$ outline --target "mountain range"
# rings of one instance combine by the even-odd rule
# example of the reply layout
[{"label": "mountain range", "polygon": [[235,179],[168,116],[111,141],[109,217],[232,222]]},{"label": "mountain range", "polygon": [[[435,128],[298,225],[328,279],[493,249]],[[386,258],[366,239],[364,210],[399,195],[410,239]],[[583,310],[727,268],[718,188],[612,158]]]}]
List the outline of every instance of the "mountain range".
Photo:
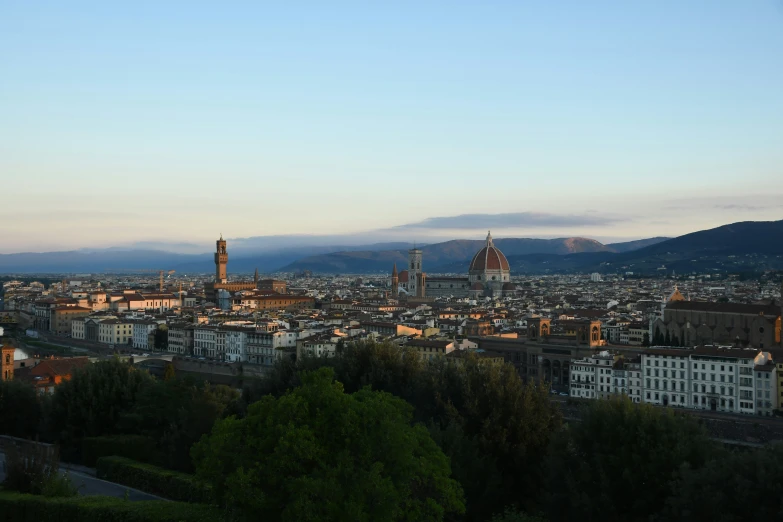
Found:
[{"label": "mountain range", "polygon": [[[407,249],[396,249],[392,250],[368,250],[335,252],[302,258],[282,268],[283,272],[296,272],[307,270],[317,273],[368,273],[389,272],[395,262],[400,268],[406,266],[408,257]],[[565,255],[569,254],[603,252],[613,253],[626,252],[662,241],[668,238],[654,238],[643,240],[605,245],[595,240],[580,237],[554,239],[504,238],[494,239],[494,244],[507,256],[522,256],[534,254]],[[467,267],[475,253],[486,243],[482,240],[453,240],[421,247],[428,272],[455,273],[467,272]]]},{"label": "mountain range", "polygon": [[[554,239],[498,238],[493,242],[507,256],[513,274],[527,274],[577,272],[623,272],[650,273],[662,270],[682,272],[694,270],[718,270],[735,271],[783,269],[783,221],[766,222],[740,222],[673,238],[658,237],[621,243],[604,244],[590,238],[576,237]],[[395,262],[401,270],[407,263],[407,250],[413,245],[406,243],[379,243],[360,245],[319,245],[297,246],[292,238],[287,243],[259,254],[257,246],[232,250],[229,243],[229,272],[250,274],[257,267],[262,273],[311,271],[315,273],[388,273]],[[164,269],[176,270],[178,274],[209,273],[214,270],[212,253],[195,254],[173,253],[162,249],[140,248],[107,248],[58,252],[5,254],[0,255],[0,273],[93,273]],[[478,240],[452,240],[423,246],[425,270],[430,273],[466,273],[471,259],[485,242]],[[248,238],[244,244],[249,244],[257,238]]]}]

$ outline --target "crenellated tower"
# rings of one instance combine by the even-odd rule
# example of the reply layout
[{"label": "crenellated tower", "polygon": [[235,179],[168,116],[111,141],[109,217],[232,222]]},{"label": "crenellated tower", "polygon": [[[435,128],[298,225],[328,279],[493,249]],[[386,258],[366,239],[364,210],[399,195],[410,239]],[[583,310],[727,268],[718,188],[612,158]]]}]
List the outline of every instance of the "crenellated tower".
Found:
[{"label": "crenellated tower", "polygon": [[223,283],[227,282],[227,268],[228,256],[226,247],[226,243],[221,234],[220,239],[216,241],[216,252],[214,257],[216,268],[215,283]]}]

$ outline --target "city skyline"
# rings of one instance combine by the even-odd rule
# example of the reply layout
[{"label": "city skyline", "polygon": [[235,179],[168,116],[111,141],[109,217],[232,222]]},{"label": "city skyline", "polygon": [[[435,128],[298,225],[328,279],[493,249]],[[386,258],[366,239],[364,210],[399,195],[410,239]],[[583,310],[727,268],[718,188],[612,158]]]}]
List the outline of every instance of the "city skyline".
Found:
[{"label": "city skyline", "polygon": [[[380,241],[429,241],[459,237],[480,239],[489,227],[500,237],[586,237],[615,240],[678,235],[738,221],[782,219],[783,191],[777,187],[783,163],[783,72],[778,58],[783,47],[783,9],[778,2],[671,2],[620,6],[615,2],[520,5],[504,1],[481,6],[405,3],[371,9],[348,3],[266,7],[242,2],[219,8],[197,3],[135,3],[120,10],[97,3],[5,5],[0,18],[0,45],[7,81],[0,82],[0,164],[6,197],[0,213],[6,253],[131,245],[138,242],[211,242],[221,230],[231,237],[379,234]],[[475,223],[456,220],[457,216],[474,216]]]}]

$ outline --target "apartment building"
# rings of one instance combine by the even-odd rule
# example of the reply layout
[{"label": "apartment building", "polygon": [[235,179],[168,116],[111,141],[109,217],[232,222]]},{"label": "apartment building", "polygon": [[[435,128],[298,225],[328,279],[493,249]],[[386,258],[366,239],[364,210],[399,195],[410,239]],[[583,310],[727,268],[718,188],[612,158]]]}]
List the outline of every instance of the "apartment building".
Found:
[{"label": "apartment building", "polygon": [[[627,394],[633,401],[665,406],[685,407],[731,413],[770,415],[780,406],[779,365],[774,362],[770,353],[752,349],[712,346],[701,346],[692,349],[652,348],[645,350],[638,360],[610,362],[612,356],[606,352],[590,357],[572,360],[571,369],[570,396],[581,398],[605,398],[611,395]],[[611,387],[608,393],[600,387],[606,383],[607,371],[611,376]]]},{"label": "apartment building", "polygon": [[[573,397],[592,398],[606,398],[612,395],[616,388],[613,384],[614,369],[618,356],[607,351],[603,351],[595,355],[571,361],[571,377],[569,394]],[[617,377],[619,389],[627,389],[627,380],[624,369],[619,369]]]},{"label": "apartment building", "polygon": [[194,337],[194,326],[189,323],[171,323],[168,328],[168,344],[167,351],[182,355],[190,355],[193,353]]},{"label": "apartment building", "polygon": [[140,350],[144,350],[144,351],[153,349],[155,347],[149,345],[149,341],[150,333],[157,329],[158,323],[150,320],[138,320],[133,322],[133,347]]},{"label": "apartment building", "polygon": [[115,318],[110,319],[104,319],[97,323],[97,341],[104,344],[115,345],[128,345],[133,340],[133,324],[130,320]]},{"label": "apartment building", "polygon": [[212,359],[216,358],[217,328],[216,326],[199,326],[194,329],[194,355],[198,357],[204,357]]},{"label": "apartment building", "polygon": [[650,349],[641,354],[641,366],[644,389],[643,402],[666,406],[670,405],[686,407],[690,406],[689,389],[689,359],[691,352],[687,350],[657,349]]}]

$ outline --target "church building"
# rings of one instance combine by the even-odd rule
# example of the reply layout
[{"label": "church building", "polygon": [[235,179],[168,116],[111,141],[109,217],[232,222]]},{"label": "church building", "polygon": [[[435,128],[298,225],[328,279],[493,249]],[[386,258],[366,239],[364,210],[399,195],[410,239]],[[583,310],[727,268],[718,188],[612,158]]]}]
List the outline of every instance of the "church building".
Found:
[{"label": "church building", "polygon": [[510,266],[505,256],[493,243],[491,233],[488,233],[484,247],[475,254],[469,266],[467,277],[429,277],[422,270],[422,262],[423,254],[421,249],[415,248],[410,250],[408,268],[398,273],[396,263],[392,272],[392,296],[439,297],[470,298],[476,299],[513,296],[517,288],[510,280]]}]

